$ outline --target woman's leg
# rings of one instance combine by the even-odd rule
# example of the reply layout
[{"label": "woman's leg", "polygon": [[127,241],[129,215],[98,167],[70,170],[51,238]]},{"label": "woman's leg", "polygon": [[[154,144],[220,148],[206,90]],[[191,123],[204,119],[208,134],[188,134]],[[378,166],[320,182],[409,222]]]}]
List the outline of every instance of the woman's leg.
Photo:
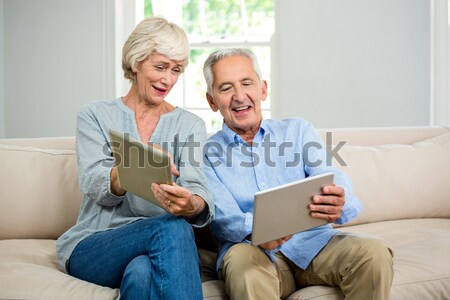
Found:
[{"label": "woman's leg", "polygon": [[135,300],[146,299],[150,299],[151,289],[150,291],[151,284],[151,280],[152,272],[151,263],[150,259],[148,255],[140,255],[133,259],[127,266],[120,287],[121,297],[128,300],[137,299]]},{"label": "woman's leg", "polygon": [[[194,240],[192,227],[184,219],[170,215],[162,215],[132,223],[113,230],[97,233],[80,242],[74,250],[70,258],[69,265],[70,274],[78,278],[101,285],[116,288],[121,287],[121,298],[127,299],[127,295],[131,295],[136,289],[140,289],[140,283],[143,279],[133,273],[148,274],[145,280],[149,282],[150,299],[202,299],[202,294],[198,255]],[[141,270],[141,265],[136,262],[146,261],[147,270]],[[138,294],[143,295],[145,291],[137,291]],[[149,260],[141,258],[139,256],[146,256]],[[145,299],[142,295],[139,299]],[[139,270],[136,269],[139,264]]]}]

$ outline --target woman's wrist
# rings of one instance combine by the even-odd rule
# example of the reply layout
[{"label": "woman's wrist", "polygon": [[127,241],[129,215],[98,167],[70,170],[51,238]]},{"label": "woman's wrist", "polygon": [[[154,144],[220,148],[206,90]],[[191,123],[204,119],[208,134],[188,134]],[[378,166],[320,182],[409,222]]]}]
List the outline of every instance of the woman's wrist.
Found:
[{"label": "woman's wrist", "polygon": [[193,208],[191,213],[185,217],[192,219],[190,218],[194,218],[202,213],[206,206],[206,204],[202,197],[199,196],[195,194],[191,194],[190,199],[191,204]]},{"label": "woman's wrist", "polygon": [[126,192],[120,185],[120,183],[117,174],[117,167],[113,167],[111,170],[110,175],[110,185],[111,193],[117,196],[123,196]]}]

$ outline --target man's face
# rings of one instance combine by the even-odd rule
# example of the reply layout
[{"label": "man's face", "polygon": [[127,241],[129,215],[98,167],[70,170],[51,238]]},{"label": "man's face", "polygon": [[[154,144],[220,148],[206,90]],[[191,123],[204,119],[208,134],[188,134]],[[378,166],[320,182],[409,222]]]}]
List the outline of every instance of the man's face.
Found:
[{"label": "man's face", "polygon": [[267,84],[264,80],[261,84],[256,73],[253,69],[251,60],[245,56],[231,56],[223,59],[217,62],[212,69],[214,80],[212,88],[212,95],[207,94],[207,98],[210,106],[213,111],[219,110],[224,119],[224,121],[230,129],[241,135],[250,135],[252,138],[259,128],[262,117],[261,106],[261,101],[265,100],[267,96]]}]

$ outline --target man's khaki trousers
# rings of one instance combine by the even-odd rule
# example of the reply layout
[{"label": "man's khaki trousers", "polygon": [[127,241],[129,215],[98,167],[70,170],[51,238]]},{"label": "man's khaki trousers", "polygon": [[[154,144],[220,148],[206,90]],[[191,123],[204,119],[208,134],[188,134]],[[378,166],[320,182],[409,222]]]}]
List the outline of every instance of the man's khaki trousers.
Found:
[{"label": "man's khaki trousers", "polygon": [[298,288],[315,285],[339,286],[345,296],[345,299],[364,300],[374,299],[379,300],[388,299],[393,277],[392,251],[380,240],[346,233],[337,233],[314,259],[306,270],[302,270],[280,252],[276,254],[277,260],[274,264],[261,249],[246,243],[239,243],[230,248],[224,257],[220,270],[220,275],[224,280],[227,293],[231,300],[243,300],[248,299],[261,300],[282,299],[287,297]]}]

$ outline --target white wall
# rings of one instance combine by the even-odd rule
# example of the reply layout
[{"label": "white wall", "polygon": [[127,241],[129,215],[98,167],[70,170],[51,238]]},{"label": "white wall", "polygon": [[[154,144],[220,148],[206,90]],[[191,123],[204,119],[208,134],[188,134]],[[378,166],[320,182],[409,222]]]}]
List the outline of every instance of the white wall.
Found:
[{"label": "white wall", "polygon": [[[0,67],[0,138],[4,138],[5,136],[5,127],[4,129],[5,124],[4,101],[4,76],[3,67]],[[4,0],[0,0],[0,66],[4,66],[4,54],[3,56],[4,50],[4,7]]]},{"label": "white wall", "polygon": [[431,86],[432,90],[431,95],[432,102],[431,119],[433,125],[443,125],[450,126],[450,51],[450,24],[449,19],[450,13],[449,6],[450,0],[435,0],[430,1],[431,19],[431,24],[432,28],[431,33],[432,60],[431,77]]},{"label": "white wall", "polygon": [[62,136],[75,135],[76,113],[82,105],[94,100],[114,97],[114,75],[110,72],[113,67],[114,54],[109,47],[113,43],[112,39],[114,30],[109,29],[107,19],[114,15],[108,9],[107,0],[41,0],[37,1],[21,0],[3,0],[4,42],[3,46],[4,60],[2,64],[4,93],[4,136],[8,138],[27,137]]},{"label": "white wall", "polygon": [[[388,126],[430,125],[430,107],[430,4],[428,0],[276,0],[277,32],[273,39],[274,46],[271,87],[273,116],[277,118],[300,116],[310,120],[317,127]],[[121,46],[137,22],[133,18],[138,7],[133,0],[0,0],[0,138],[66,136],[74,134],[76,113],[82,105],[93,100],[110,98],[123,95],[128,90],[128,84],[123,80],[120,66]],[[450,101],[440,101],[440,107],[447,106],[447,126],[450,116]]]},{"label": "white wall", "polygon": [[274,67],[276,94],[272,97],[273,117],[278,118],[297,116],[307,118],[318,128],[335,127],[386,126],[430,125],[430,5],[428,0],[313,0],[277,0],[276,5],[276,35],[274,39],[276,46]]}]

